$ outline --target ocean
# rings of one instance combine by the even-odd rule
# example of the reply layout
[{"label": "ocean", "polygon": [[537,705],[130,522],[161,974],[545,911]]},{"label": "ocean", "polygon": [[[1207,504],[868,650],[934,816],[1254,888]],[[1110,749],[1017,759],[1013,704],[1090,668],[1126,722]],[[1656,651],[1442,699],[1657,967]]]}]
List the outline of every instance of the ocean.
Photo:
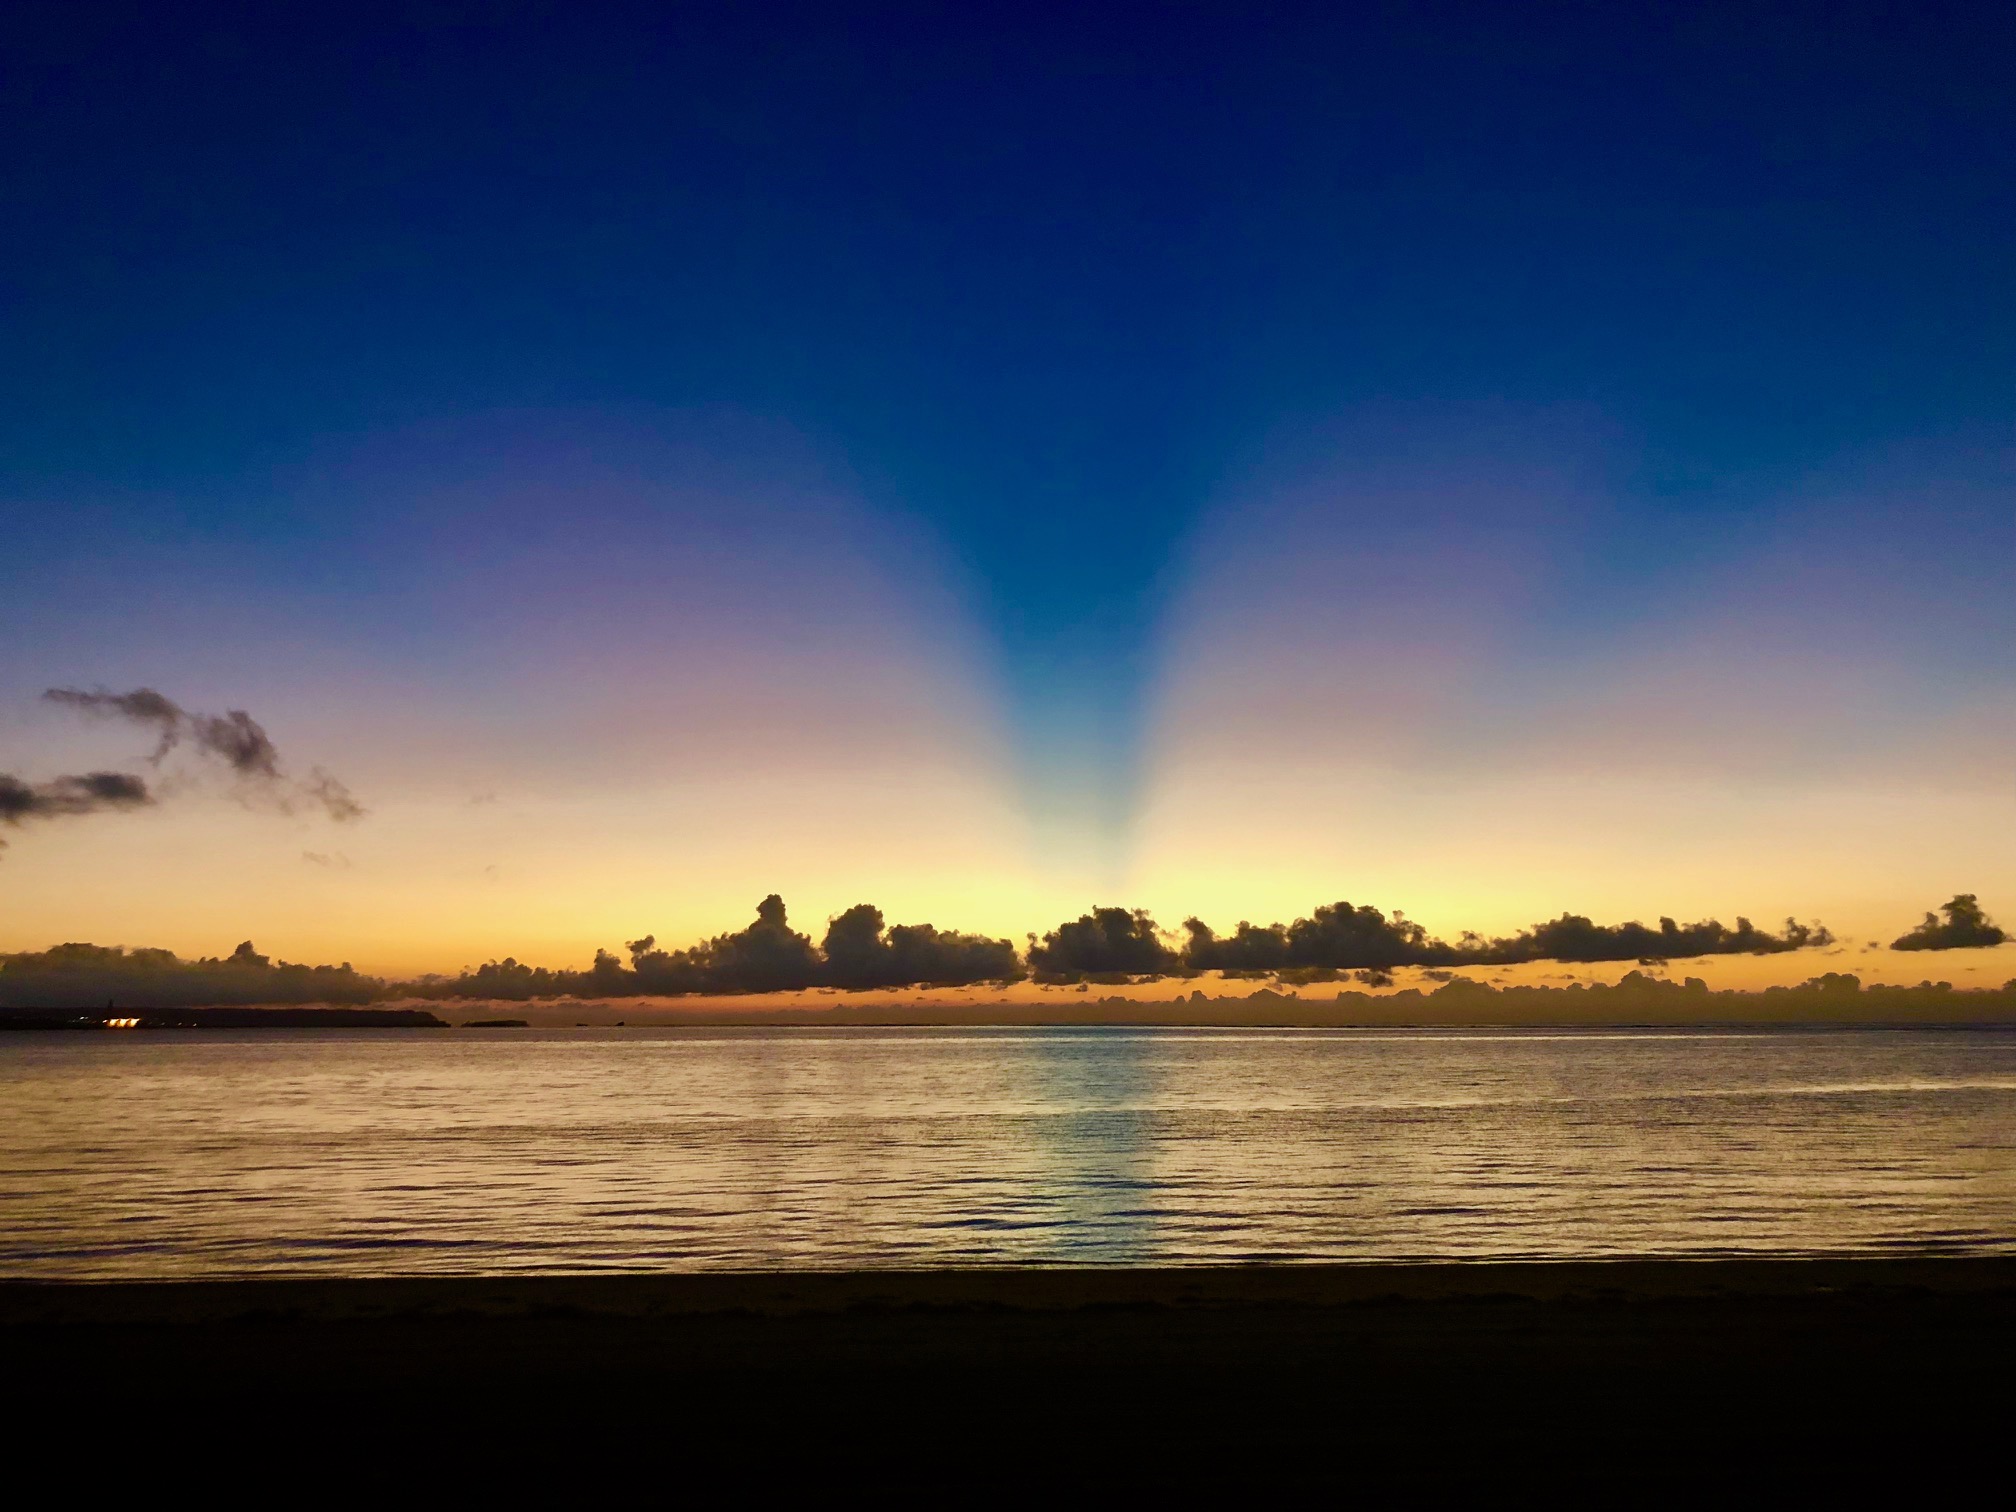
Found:
[{"label": "ocean", "polygon": [[0,1037],[0,1277],[65,1279],[276,1275],[469,1274],[1554,1258],[2016,1253],[2016,1031],[1699,1031],[1081,1029],[662,1029],[12,1033]]}]

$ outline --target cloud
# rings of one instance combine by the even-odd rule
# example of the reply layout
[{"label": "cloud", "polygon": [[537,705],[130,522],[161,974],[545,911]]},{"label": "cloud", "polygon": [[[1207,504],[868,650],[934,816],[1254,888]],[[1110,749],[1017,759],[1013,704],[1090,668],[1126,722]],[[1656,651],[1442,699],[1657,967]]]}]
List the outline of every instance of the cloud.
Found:
[{"label": "cloud", "polygon": [[1466,959],[1493,962],[1549,959],[1573,962],[1636,960],[1643,964],[1710,955],[1778,953],[1833,944],[1833,934],[1822,924],[1803,925],[1789,918],[1778,935],[1756,928],[1749,919],[1738,916],[1732,929],[1714,918],[1682,926],[1670,917],[1661,917],[1656,931],[1636,921],[1612,926],[1598,925],[1586,917],[1565,913],[1557,919],[1537,924],[1515,936],[1461,947]]},{"label": "cloud", "polygon": [[1038,941],[1032,937],[1028,953],[1029,965],[1037,971],[1048,974],[1079,973],[1163,975],[1179,966],[1178,954],[1163,941],[1159,927],[1145,910],[1099,906],[1076,920],[1061,924]]},{"label": "cloud", "polygon": [[365,1003],[383,994],[383,982],[357,974],[349,964],[307,966],[274,961],[245,940],[228,956],[185,960],[162,948],[126,949],[71,942],[44,951],[0,954],[0,1007],[93,1008],[112,1003],[161,1007],[278,1003]]},{"label": "cloud", "polygon": [[310,777],[300,785],[303,793],[323,808],[331,819],[340,822],[349,822],[363,817],[366,811],[342,782],[321,768],[311,768]]},{"label": "cloud", "polygon": [[277,747],[263,728],[243,709],[217,714],[192,713],[154,689],[142,687],[122,694],[101,689],[50,688],[43,693],[44,700],[98,717],[122,720],[153,730],[156,744],[147,759],[156,766],[185,743],[194,751],[227,767],[242,786],[261,793],[287,813],[303,802],[319,808],[336,822],[350,822],[367,812],[342,782],[320,767],[312,768],[307,779],[297,782],[286,777]]},{"label": "cloud", "polygon": [[1401,914],[1341,901],[1317,906],[1309,917],[1261,926],[1242,920],[1232,934],[1222,937],[1196,916],[1185,920],[1182,948],[1173,949],[1154,920],[1144,910],[1101,907],[1030,942],[1028,964],[1040,977],[1069,981],[1085,975],[1164,976],[1216,971],[1233,978],[1273,977],[1300,982],[1334,979],[1335,972],[1386,973],[1401,967],[1444,969],[1434,980],[1446,980],[1446,968],[1546,960],[1573,962],[1635,961],[1656,970],[1672,959],[1722,954],[1771,954],[1835,943],[1825,926],[1787,920],[1781,933],[1768,932],[1739,916],[1733,928],[1711,918],[1686,926],[1662,917],[1656,929],[1634,921],[1609,927],[1570,913],[1501,939],[1466,931],[1451,945]]},{"label": "cloud", "polygon": [[601,950],[586,971],[532,967],[510,956],[449,978],[405,984],[405,989],[424,997],[485,997],[520,1000],[568,994],[599,997],[684,995],[968,985],[1019,979],[1024,974],[1011,942],[922,924],[886,926],[880,908],[859,904],[829,921],[823,948],[790,926],[783,898],[773,893],[757,904],[755,920],[745,928],[678,949],[664,950],[650,934],[626,943],[629,965],[611,951]]},{"label": "cloud", "polygon": [[103,689],[88,693],[81,690],[52,688],[44,692],[45,700],[96,714],[122,717],[137,723],[154,726],[158,733],[158,745],[148,760],[157,765],[182,739],[185,716],[178,706],[154,690],[143,688],[124,694],[113,694]]},{"label": "cloud", "polygon": [[1946,915],[1943,923],[1935,913],[1927,912],[1920,924],[1890,943],[1893,950],[1914,951],[1990,947],[2002,944],[2010,938],[2008,933],[1985,915],[1975,894],[1957,894],[1939,910]]},{"label": "cloud", "polygon": [[822,946],[829,979],[840,985],[857,989],[917,984],[945,985],[1008,980],[1022,974],[1012,942],[920,924],[885,927],[881,909],[860,903],[831,919]]},{"label": "cloud", "polygon": [[322,868],[334,870],[350,870],[354,864],[347,856],[340,853],[326,853],[311,851],[303,851],[302,858],[305,862]]},{"label": "cloud", "polygon": [[1765,954],[1833,943],[1826,927],[1787,920],[1783,933],[1771,934],[1739,916],[1733,929],[1713,919],[1683,926],[1663,917],[1655,930],[1635,921],[1608,927],[1569,912],[1509,937],[1490,939],[1467,931],[1453,944],[1429,936],[1426,930],[1397,911],[1390,917],[1374,907],[1340,902],[1315,907],[1311,915],[1288,924],[1255,925],[1243,920],[1232,935],[1221,938],[1198,918],[1187,919],[1183,964],[1197,970],[1268,972],[1311,967],[1385,971],[1404,966],[1443,967],[1545,960],[1580,962],[1635,960],[1642,964],[1714,954]]},{"label": "cloud", "polygon": [[220,716],[199,715],[190,717],[195,743],[200,750],[219,757],[241,776],[272,781],[280,780],[278,752],[263,729],[243,710],[234,710]]},{"label": "cloud", "polygon": [[132,774],[102,771],[64,776],[34,785],[0,772],[0,822],[15,826],[31,819],[48,819],[135,808],[154,801],[143,779]]}]

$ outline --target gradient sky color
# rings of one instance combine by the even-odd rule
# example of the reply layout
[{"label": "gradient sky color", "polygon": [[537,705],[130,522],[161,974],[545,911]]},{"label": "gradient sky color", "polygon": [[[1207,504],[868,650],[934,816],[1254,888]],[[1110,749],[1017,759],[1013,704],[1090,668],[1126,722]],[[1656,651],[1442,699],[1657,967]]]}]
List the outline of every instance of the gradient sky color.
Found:
[{"label": "gradient sky color", "polygon": [[286,9],[27,4],[0,20],[5,365],[0,367],[0,769],[37,777],[134,759],[132,736],[36,706],[45,686],[156,686],[193,708],[252,710],[294,762],[338,771],[372,812],[353,826],[249,808],[196,772],[156,811],[20,827],[0,861],[8,949],[79,938],[217,951],[250,933],[269,951],[391,970],[451,968],[496,953],[565,961],[647,930],[673,941],[738,925],[774,889],[806,925],[865,897],[897,916],[1016,935],[1103,900],[1233,923],[1343,897],[1403,908],[1439,929],[1510,929],[1551,913],[1820,915],[1843,930],[1893,933],[1957,889],[2016,914],[2016,308],[2016,104],[2005,78],[2016,26],[2005,6],[575,7],[500,4]]}]

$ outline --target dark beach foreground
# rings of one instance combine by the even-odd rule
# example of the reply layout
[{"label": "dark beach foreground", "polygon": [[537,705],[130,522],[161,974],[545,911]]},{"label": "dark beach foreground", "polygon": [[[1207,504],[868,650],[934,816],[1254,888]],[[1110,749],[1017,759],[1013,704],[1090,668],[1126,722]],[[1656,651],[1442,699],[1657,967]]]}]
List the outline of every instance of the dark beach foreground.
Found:
[{"label": "dark beach foreground", "polygon": [[1272,1487],[1351,1492],[1391,1503],[1498,1489],[1627,1503],[1781,1489],[1956,1488],[1996,1465],[2016,1395],[2016,1258],[1690,1261],[195,1282],[0,1285],[8,1422],[59,1436],[116,1426],[108,1466],[196,1452],[221,1479],[388,1477],[416,1489],[561,1481],[586,1496],[649,1474],[663,1490],[738,1482],[747,1491],[896,1485],[952,1496],[1011,1486],[1066,1496],[1159,1487],[1220,1495]]}]

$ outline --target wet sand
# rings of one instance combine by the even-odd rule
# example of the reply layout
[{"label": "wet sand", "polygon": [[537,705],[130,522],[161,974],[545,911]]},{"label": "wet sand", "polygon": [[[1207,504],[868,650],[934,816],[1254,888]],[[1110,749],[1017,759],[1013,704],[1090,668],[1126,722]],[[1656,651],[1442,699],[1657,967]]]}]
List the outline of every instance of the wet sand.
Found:
[{"label": "wet sand", "polygon": [[938,1494],[1295,1490],[1363,1493],[1387,1504],[1498,1490],[1633,1502],[1778,1489],[1957,1488],[1997,1451],[2016,1392],[2016,1258],[1237,1267],[1220,1269],[389,1279],[0,1286],[8,1421],[58,1434],[111,1417],[140,1462],[171,1445],[224,1442],[244,1475],[360,1475],[390,1443],[419,1456],[404,1475],[477,1483],[605,1485],[651,1473],[665,1490],[754,1479],[773,1489],[882,1485]]}]

